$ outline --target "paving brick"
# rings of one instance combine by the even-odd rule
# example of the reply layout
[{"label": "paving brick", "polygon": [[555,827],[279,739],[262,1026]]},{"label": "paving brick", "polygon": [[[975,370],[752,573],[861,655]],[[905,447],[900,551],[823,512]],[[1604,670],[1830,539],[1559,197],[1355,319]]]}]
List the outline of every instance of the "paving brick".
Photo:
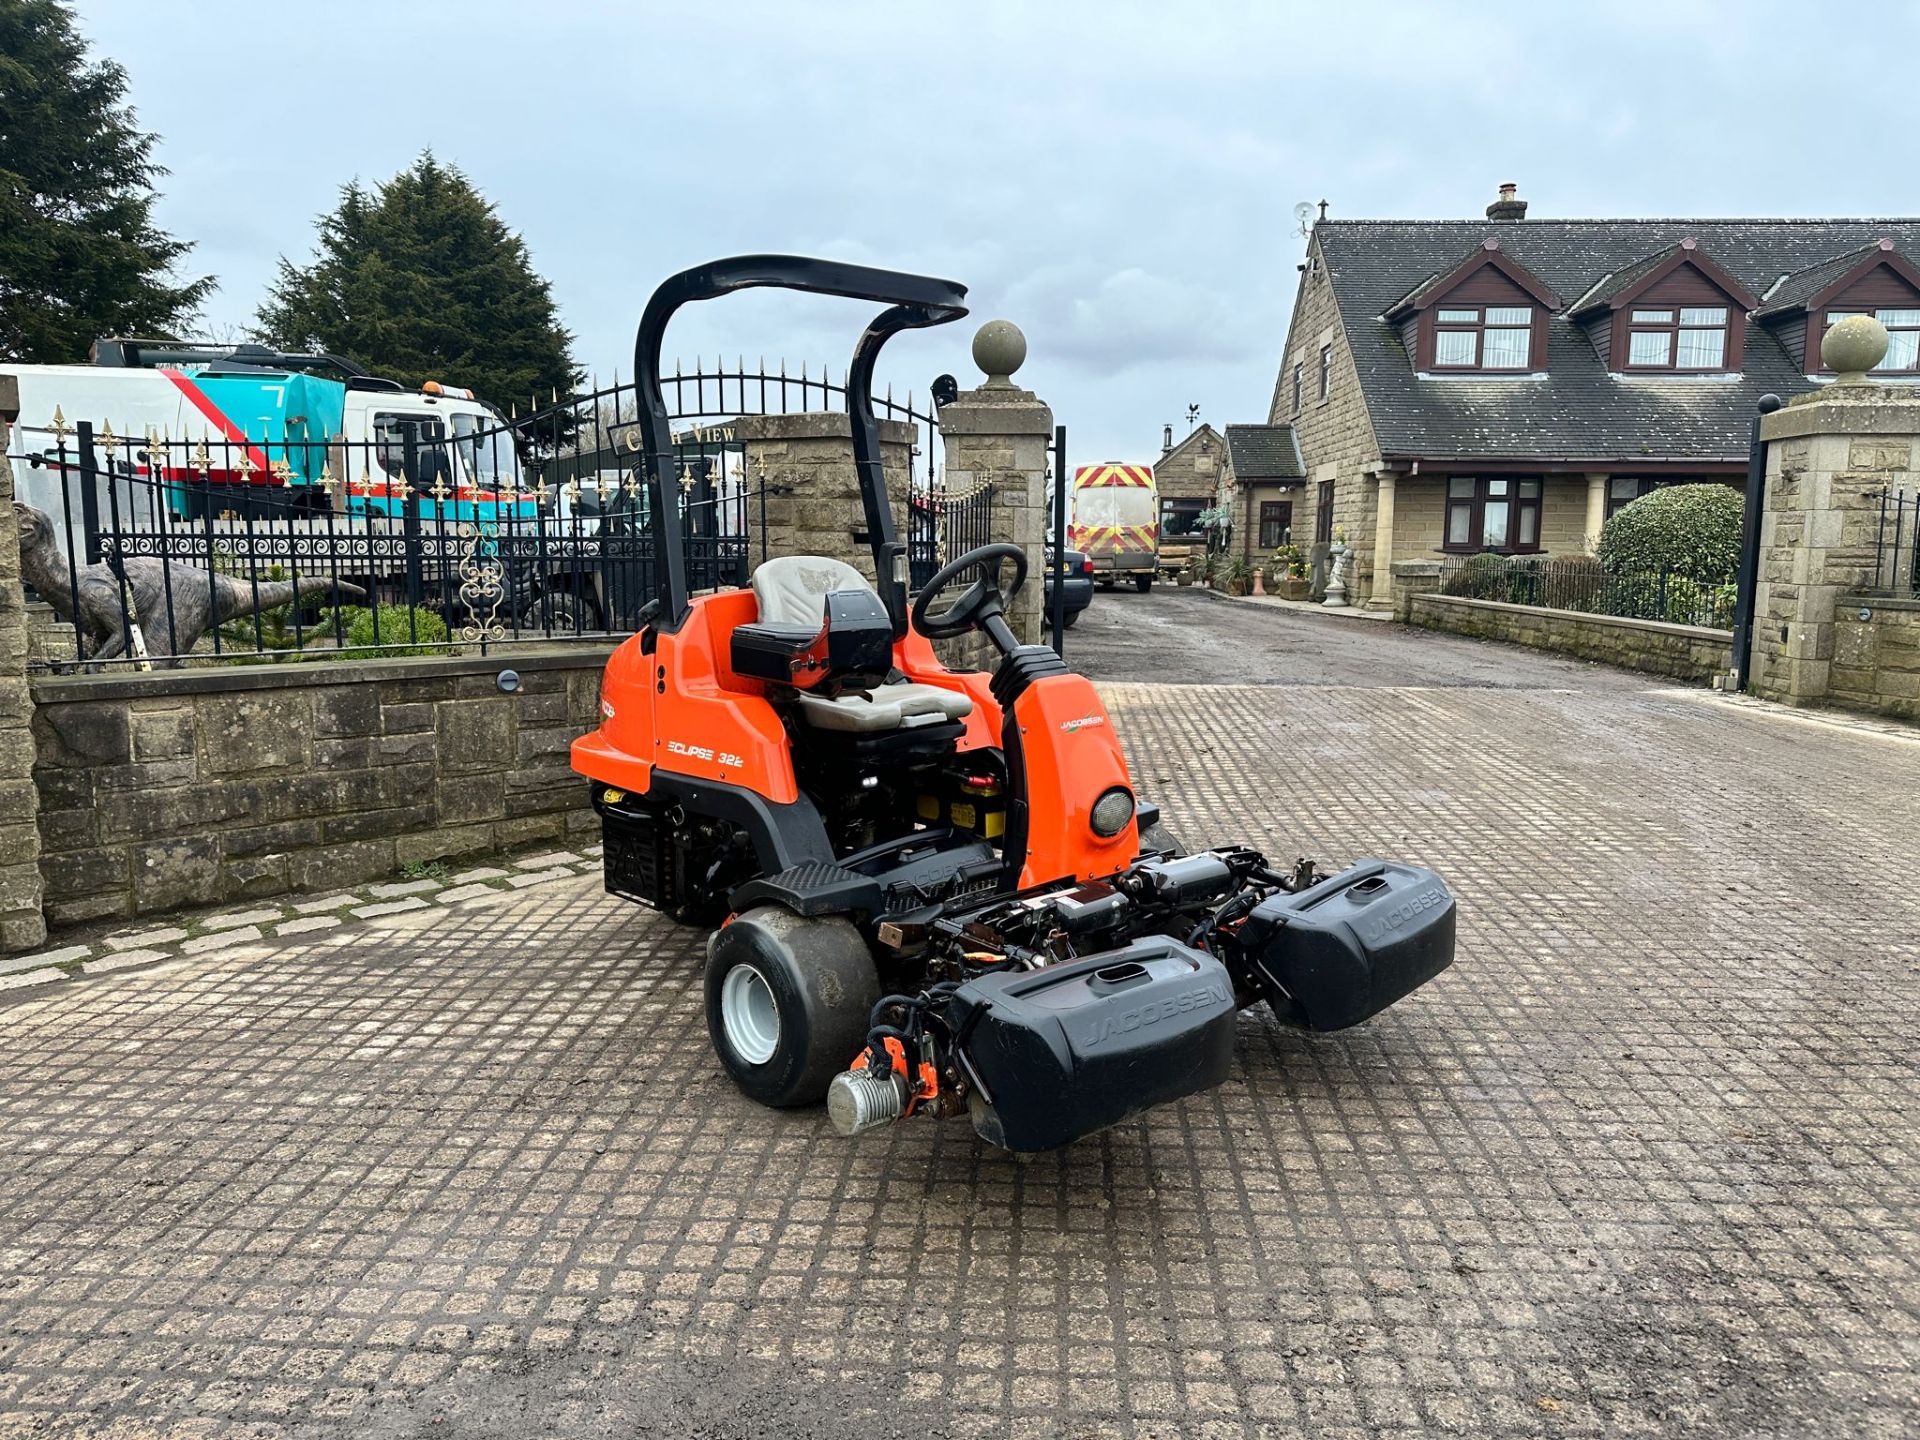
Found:
[{"label": "paving brick", "polygon": [[92,947],[88,945],[70,945],[55,949],[0,959],[0,975],[47,966],[57,966],[81,959],[92,953]]},{"label": "paving brick", "polygon": [[0,974],[0,992],[22,989],[68,978],[68,971],[54,967],[41,967],[29,970]]},{"label": "paving brick", "polygon": [[378,884],[368,887],[366,893],[372,896],[383,898],[393,898],[402,896],[423,894],[439,889],[444,882],[431,879],[418,879],[416,880]]},{"label": "paving brick", "polygon": [[554,880],[573,877],[575,873],[571,866],[562,865],[551,868],[508,877],[507,884],[518,889]]},{"label": "paving brick", "polygon": [[262,939],[262,932],[256,924],[233,929],[217,931],[187,940],[180,944],[179,949],[183,955],[195,955],[228,948],[241,944]]},{"label": "paving brick", "polygon": [[307,916],[283,922],[273,929],[276,936],[287,936],[317,932],[333,929],[344,923],[341,916],[331,914]]},{"label": "paving brick", "polygon": [[353,893],[341,893],[337,894],[292,901],[291,908],[296,911],[305,914],[339,910],[359,902],[360,897]]},{"label": "paving brick", "polygon": [[81,974],[91,976],[140,967],[174,958],[170,952],[153,949],[124,950],[97,960],[90,960],[81,966]]},{"label": "paving brick", "polygon": [[547,869],[556,866],[577,864],[581,857],[571,852],[560,851],[547,853],[516,859],[514,863],[521,870]]},{"label": "paving brick", "polygon": [[104,943],[109,950],[141,949],[156,946],[173,944],[186,938],[189,932],[185,928],[173,927],[159,927],[107,936]]},{"label": "paving brick", "polygon": [[251,910],[208,916],[199,921],[203,928],[218,929],[254,926],[278,920],[284,912],[277,908],[259,908]]},{"label": "paving brick", "polygon": [[484,866],[473,868],[456,873],[451,876],[448,883],[457,886],[476,882],[503,878],[511,872],[501,868]]},{"label": "paving brick", "polygon": [[357,906],[353,908],[352,915],[362,919],[369,919],[417,909],[426,908],[427,902],[417,896]]},{"label": "paving brick", "polygon": [[500,894],[500,890],[492,885],[480,883],[451,887],[443,892],[436,898],[443,903],[454,904],[483,895]]},{"label": "paving brick", "polygon": [[[562,874],[432,909],[377,934],[355,926],[114,980],[21,990],[0,1008],[0,1434],[746,1434],[759,1396],[779,1397],[767,1434],[1194,1437],[1907,1435],[1920,1408],[1920,1111],[1912,1103],[1920,929],[1911,837],[1920,831],[1920,742],[1539,659],[1536,683],[1489,688],[1123,684],[1103,688],[1138,784],[1190,846],[1246,840],[1279,860],[1396,855],[1440,869],[1461,899],[1457,965],[1365,1026],[1321,1036],[1244,1011],[1227,1084],[1055,1152],[1015,1160],[976,1141],[965,1119],[923,1119],[841,1142],[820,1109],[762,1109],[728,1083],[705,1038],[701,936]],[[1187,634],[1195,671],[1219,656]]]}]

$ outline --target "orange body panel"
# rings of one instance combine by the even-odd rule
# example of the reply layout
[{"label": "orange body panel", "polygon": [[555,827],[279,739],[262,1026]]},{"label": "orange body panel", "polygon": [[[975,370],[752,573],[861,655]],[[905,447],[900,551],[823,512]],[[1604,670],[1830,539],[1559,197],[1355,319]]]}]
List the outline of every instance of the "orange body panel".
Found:
[{"label": "orange body panel", "polygon": [[639,635],[623,643],[611,657],[602,682],[602,725],[572,744],[572,768],[589,778],[645,793],[653,768],[748,788],[780,804],[799,798],[786,734],[759,681],[736,675],[728,664],[732,628],[752,620],[758,611],[750,591],[731,591],[695,600],[679,632],[659,635],[655,654],[643,654]]},{"label": "orange body panel", "polygon": [[1102,793],[1118,785],[1133,792],[1122,748],[1092,684],[1082,676],[1069,674],[1037,680],[1014,703],[1024,764],[1028,810],[1027,855],[1019,883],[1022,889],[1064,878],[1093,879],[1116,873],[1139,855],[1137,824],[1132,820],[1112,839],[1100,839],[1091,828],[1091,811]]}]

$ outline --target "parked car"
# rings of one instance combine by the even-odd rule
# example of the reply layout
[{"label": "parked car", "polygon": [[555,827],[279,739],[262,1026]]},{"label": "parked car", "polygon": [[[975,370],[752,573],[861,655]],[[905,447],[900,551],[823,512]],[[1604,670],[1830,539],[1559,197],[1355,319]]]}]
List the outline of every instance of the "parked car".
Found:
[{"label": "parked car", "polygon": [[[1066,553],[1063,621],[1066,628],[1072,628],[1080,614],[1092,603],[1094,596],[1094,568],[1092,559],[1086,552],[1069,549]],[[1047,624],[1051,623],[1056,583],[1056,550],[1050,545],[1046,549],[1045,615]]]}]

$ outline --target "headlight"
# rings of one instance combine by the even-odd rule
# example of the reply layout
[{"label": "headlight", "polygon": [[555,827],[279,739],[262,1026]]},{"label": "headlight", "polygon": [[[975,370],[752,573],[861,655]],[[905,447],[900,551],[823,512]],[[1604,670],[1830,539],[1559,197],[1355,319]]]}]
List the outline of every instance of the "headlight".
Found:
[{"label": "headlight", "polygon": [[1111,838],[1119,834],[1134,817],[1134,798],[1127,789],[1116,787],[1105,791],[1096,802],[1091,813],[1091,828],[1100,838]]}]

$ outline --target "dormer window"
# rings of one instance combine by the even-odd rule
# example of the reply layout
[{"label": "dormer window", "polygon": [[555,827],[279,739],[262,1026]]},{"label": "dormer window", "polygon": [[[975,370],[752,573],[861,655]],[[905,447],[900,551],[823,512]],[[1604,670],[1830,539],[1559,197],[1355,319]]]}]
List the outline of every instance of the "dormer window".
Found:
[{"label": "dormer window", "polygon": [[1528,369],[1531,357],[1534,310],[1528,306],[1441,306],[1436,309],[1434,368],[1451,370],[1472,369],[1504,371]]},{"label": "dormer window", "polygon": [[1414,371],[1434,375],[1474,374],[1528,376],[1546,371],[1548,364],[1547,317],[1563,304],[1556,294],[1523,266],[1501,252],[1498,239],[1489,237],[1448,271],[1430,276],[1386,310],[1381,318],[1394,326]]},{"label": "dormer window", "polygon": [[1826,327],[1853,314],[1871,314],[1887,329],[1889,343],[1887,352],[1874,371],[1902,374],[1920,374],[1920,308],[1882,308],[1869,311],[1864,309],[1831,309],[1826,312]]},{"label": "dormer window", "polygon": [[1655,307],[1635,306],[1629,313],[1627,369],[1722,372],[1726,367],[1729,309],[1723,306],[1689,306]]}]

